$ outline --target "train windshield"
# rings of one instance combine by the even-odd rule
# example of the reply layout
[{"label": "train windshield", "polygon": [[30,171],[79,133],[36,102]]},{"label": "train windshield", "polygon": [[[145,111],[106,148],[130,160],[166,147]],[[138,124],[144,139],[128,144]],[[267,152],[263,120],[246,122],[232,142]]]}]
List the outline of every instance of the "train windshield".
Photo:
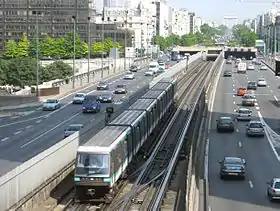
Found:
[{"label": "train windshield", "polygon": [[77,175],[96,176],[96,175],[100,176],[101,175],[108,175],[109,173],[109,155],[107,154],[92,154],[82,153],[78,153],[77,157],[76,172]]}]

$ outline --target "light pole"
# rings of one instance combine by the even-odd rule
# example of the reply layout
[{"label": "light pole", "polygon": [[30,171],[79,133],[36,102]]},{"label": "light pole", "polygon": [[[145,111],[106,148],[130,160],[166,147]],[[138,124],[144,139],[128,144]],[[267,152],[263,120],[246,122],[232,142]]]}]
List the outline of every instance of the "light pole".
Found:
[{"label": "light pole", "polygon": [[72,17],[74,22],[73,27],[73,75],[72,84],[72,88],[75,89],[75,63],[76,49],[76,45],[75,47],[76,43],[76,16],[73,15]]},{"label": "light pole", "polygon": [[124,68],[126,71],[126,54],[127,40],[127,18],[128,12],[126,9],[125,14],[125,30],[124,45]]},{"label": "light pole", "polygon": [[148,50],[149,44],[148,46],[149,38],[148,40],[149,34],[149,24],[147,24],[147,28],[146,39],[146,45],[147,43],[146,51],[146,55],[148,58]]},{"label": "light pole", "polygon": [[90,62],[91,46],[91,38],[90,31],[91,33],[90,28],[90,17],[88,17],[88,73],[87,71],[88,84],[90,81]]},{"label": "light pole", "polygon": [[143,32],[142,27],[143,23],[141,21],[140,25],[141,29],[140,34],[141,32],[140,40],[141,38],[140,43],[141,48],[139,49],[141,49],[140,53],[140,57],[143,57],[143,45],[142,41],[143,37]]},{"label": "light pole", "polygon": [[103,64],[104,58],[104,7],[103,10],[102,23],[101,36],[102,48],[101,63],[101,78],[105,77],[104,76]]},{"label": "light pole", "polygon": [[118,20],[114,19],[114,21],[116,29],[114,31],[114,45],[115,49],[114,62],[114,74],[116,71],[116,67],[117,53],[117,39],[116,35],[117,31],[116,33],[117,29],[117,25],[116,21]]},{"label": "light pole", "polygon": [[36,12],[36,95],[38,98],[40,94],[39,91],[39,31],[38,16],[38,9]]}]

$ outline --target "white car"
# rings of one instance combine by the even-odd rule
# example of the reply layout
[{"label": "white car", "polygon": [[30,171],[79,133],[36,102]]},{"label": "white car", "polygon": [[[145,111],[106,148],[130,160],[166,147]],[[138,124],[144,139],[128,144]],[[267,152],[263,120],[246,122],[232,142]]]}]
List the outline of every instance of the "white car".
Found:
[{"label": "white car", "polygon": [[260,67],[260,70],[267,70],[267,66],[263,65]]},{"label": "white car", "polygon": [[50,111],[50,110],[52,111],[60,108],[61,106],[60,102],[58,101],[60,100],[54,99],[47,99],[45,103],[43,105],[43,110],[46,111]]},{"label": "white car", "polygon": [[257,84],[257,86],[261,87],[259,86],[265,86],[266,88],[267,84],[267,83],[265,79],[263,78],[259,78]]},{"label": "white car", "polygon": [[247,70],[254,70],[255,68],[253,64],[249,64],[247,68]]},{"label": "white car", "polygon": [[153,76],[154,75],[154,71],[150,70],[149,70],[144,73],[146,77],[147,76]]},{"label": "white car", "polygon": [[165,67],[165,63],[161,62],[163,63],[159,63],[159,68],[161,68],[165,69],[166,65]]},{"label": "white car", "polygon": [[135,77],[134,73],[130,72],[129,72],[125,74],[124,79],[128,80],[132,80],[136,78]]},{"label": "white car", "polygon": [[250,121],[251,119],[252,111],[246,108],[240,108],[236,111],[237,113],[237,120],[241,121],[240,120]]},{"label": "white car", "polygon": [[75,104],[82,104],[84,101],[86,94],[84,93],[76,93],[73,98],[72,103]]}]

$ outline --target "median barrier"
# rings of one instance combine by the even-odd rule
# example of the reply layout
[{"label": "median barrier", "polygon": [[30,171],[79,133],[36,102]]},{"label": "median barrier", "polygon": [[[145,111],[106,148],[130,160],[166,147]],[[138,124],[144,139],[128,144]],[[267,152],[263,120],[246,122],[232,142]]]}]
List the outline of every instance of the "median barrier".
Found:
[{"label": "median barrier", "polygon": [[[79,132],[76,133],[61,141],[29,160],[23,163],[11,171],[0,177],[0,210],[8,210],[6,209],[16,210],[28,199],[30,195],[34,196],[34,193],[38,192],[38,188],[43,184],[48,183],[49,178],[50,178],[59,172],[67,166],[72,161],[76,154],[76,151],[79,145]],[[49,184],[45,191],[41,192],[41,197],[46,192],[47,192],[54,187],[52,184]],[[33,197],[33,200],[36,200],[36,197]],[[38,199],[41,200],[42,198]]]}]

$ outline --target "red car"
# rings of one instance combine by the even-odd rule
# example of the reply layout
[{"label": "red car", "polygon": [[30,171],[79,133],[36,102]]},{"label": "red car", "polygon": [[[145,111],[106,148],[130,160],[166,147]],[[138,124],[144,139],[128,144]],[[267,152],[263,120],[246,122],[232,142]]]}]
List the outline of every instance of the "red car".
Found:
[{"label": "red car", "polygon": [[165,65],[166,69],[169,69],[171,66],[171,64],[167,64]]}]

